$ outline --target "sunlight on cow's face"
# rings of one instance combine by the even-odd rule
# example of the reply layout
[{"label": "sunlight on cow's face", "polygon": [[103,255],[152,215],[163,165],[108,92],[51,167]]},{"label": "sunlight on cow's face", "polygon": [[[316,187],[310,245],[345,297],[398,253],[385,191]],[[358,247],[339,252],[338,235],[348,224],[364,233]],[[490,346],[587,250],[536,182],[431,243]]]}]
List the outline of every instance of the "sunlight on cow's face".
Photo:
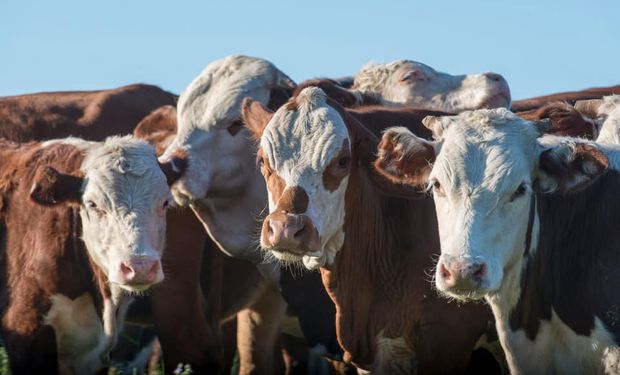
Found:
[{"label": "sunlight on cow's face", "polygon": [[102,145],[88,151],[81,168],[85,175],[85,181],[80,212],[83,230],[83,239],[90,254],[97,265],[103,269],[111,283],[116,284],[129,291],[137,292],[163,280],[161,258],[164,247],[166,223],[166,211],[172,199],[166,179],[156,159],[153,148],[143,141],[139,141],[128,137],[120,138],[115,137],[108,140]]},{"label": "sunlight on cow's face", "polygon": [[532,184],[538,154],[536,129],[505,110],[466,113],[451,119],[440,119],[437,126],[445,128],[442,135],[443,142],[429,177],[429,183],[432,187],[439,225],[441,253],[436,272],[436,283],[439,290],[455,297],[481,298],[485,294],[499,289],[503,281],[505,271],[515,266],[523,255],[529,215]]},{"label": "sunlight on cow's face", "polygon": [[261,246],[283,261],[302,261],[307,268],[316,268],[332,262],[344,241],[345,191],[347,187],[351,155],[349,136],[344,121],[338,112],[327,104],[325,94],[318,88],[310,87],[303,90],[297,97],[277,111],[262,133],[258,158],[267,184],[269,200],[269,214],[263,224],[261,235]]},{"label": "sunlight on cow's face", "polygon": [[457,298],[480,298],[493,295],[500,290],[515,290],[523,261],[536,251],[539,228],[535,192],[565,194],[578,191],[586,187],[607,171],[610,161],[598,145],[581,139],[549,136],[537,137],[550,125],[545,121],[533,123],[522,119],[505,109],[471,111],[450,117],[426,117],[423,123],[432,129],[437,142],[431,142],[417,137],[404,128],[390,128],[384,134],[378,150],[375,166],[379,172],[396,182],[416,185],[427,182],[432,190],[436,207],[441,248],[441,252],[436,271],[436,285],[441,292]]},{"label": "sunlight on cow's face", "polygon": [[413,61],[403,60],[387,64],[371,65],[363,69],[356,78],[356,87],[363,91],[376,91],[380,96],[385,104],[456,113],[468,110],[483,108],[510,107],[511,100],[509,85],[501,75],[492,73],[461,75],[455,75],[439,72],[424,64]]}]

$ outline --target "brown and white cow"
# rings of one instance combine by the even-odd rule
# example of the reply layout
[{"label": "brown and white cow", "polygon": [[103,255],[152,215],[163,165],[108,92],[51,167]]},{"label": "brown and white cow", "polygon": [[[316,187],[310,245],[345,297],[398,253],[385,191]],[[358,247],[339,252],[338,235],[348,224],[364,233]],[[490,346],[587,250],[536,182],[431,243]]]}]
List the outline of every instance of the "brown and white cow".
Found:
[{"label": "brown and white cow", "polygon": [[599,99],[605,96],[620,94],[620,85],[606,87],[585,89],[578,91],[558,93],[537,97],[512,101],[511,110],[517,113],[535,110],[551,102],[566,102],[573,105],[576,101],[594,99]]},{"label": "brown and white cow", "polygon": [[[382,120],[403,121],[422,135],[430,135],[420,122],[425,113],[406,109],[365,108],[359,111],[347,111],[331,100],[318,87],[305,87],[274,114],[259,102],[248,99],[244,102],[243,119],[260,143],[258,158],[267,186],[269,199],[269,215],[264,219],[261,236],[261,246],[282,262],[302,262],[309,269],[320,268],[324,285],[336,305],[336,323],[339,342],[345,353],[345,360],[353,363],[361,369],[385,373],[457,373],[464,371],[476,342],[486,330],[491,314],[485,306],[458,306],[439,299],[428,282],[425,270],[433,265],[432,258],[439,248],[432,200],[409,189],[391,184],[372,171],[372,160],[378,140],[362,123],[377,132]],[[416,199],[398,197],[413,195]]]},{"label": "brown and white cow", "polygon": [[0,146],[0,191],[1,197],[0,222],[3,241],[0,251],[1,277],[0,292],[1,332],[14,374],[56,373],[67,374],[93,374],[105,367],[133,295],[141,293],[164,278],[161,261],[166,225],[166,212],[173,198],[168,187],[174,176],[166,176],[158,164],[153,148],[145,142],[131,137],[112,137],[101,143],[89,142],[74,138],[21,145],[3,140]]},{"label": "brown and white cow", "polygon": [[177,96],[154,86],[142,84],[135,84],[108,90],[69,92],[49,92],[0,98],[0,137],[19,142],[69,137],[73,136],[89,140],[99,141],[110,135],[128,135],[139,121],[152,111],[164,105],[175,105]]},{"label": "brown and white cow", "polygon": [[497,330],[513,374],[572,374],[619,373],[620,356],[618,314],[620,277],[618,273],[620,237],[613,227],[620,218],[620,201],[617,193],[620,188],[620,147],[613,145],[601,145],[580,139],[550,136],[540,137],[540,129],[505,109],[470,111],[453,117],[428,117],[424,123],[433,130],[436,142],[425,140],[402,128],[389,129],[383,137],[376,166],[395,181],[414,185],[427,185],[432,189],[438,217],[441,253],[435,275],[436,286],[444,294],[461,300],[484,299],[490,304],[495,316]]},{"label": "brown and white cow", "polygon": [[601,143],[620,144],[620,95],[612,95],[598,99],[594,99],[579,101],[575,102],[575,109],[588,118],[593,119],[599,128],[598,137],[596,137],[597,142]]},{"label": "brown and white cow", "polygon": [[374,97],[380,104],[391,106],[402,106],[453,113],[480,108],[510,107],[511,101],[510,89],[507,82],[501,75],[494,73],[455,75],[439,72],[427,65],[409,60],[398,60],[387,64],[378,64],[372,63],[365,66],[356,74],[352,89],[366,96]]}]

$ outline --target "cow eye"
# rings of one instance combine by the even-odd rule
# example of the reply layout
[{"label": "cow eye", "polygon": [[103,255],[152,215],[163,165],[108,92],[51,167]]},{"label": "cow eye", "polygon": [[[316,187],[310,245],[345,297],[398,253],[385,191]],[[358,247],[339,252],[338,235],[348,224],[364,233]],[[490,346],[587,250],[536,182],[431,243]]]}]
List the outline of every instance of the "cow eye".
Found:
[{"label": "cow eye", "polygon": [[163,208],[164,210],[169,208],[170,206],[170,200],[166,199],[168,200],[165,200],[163,204]]},{"label": "cow eye", "polygon": [[348,168],[350,161],[350,157],[346,156],[341,158],[338,161],[338,166],[343,169]]},{"label": "cow eye", "polygon": [[524,196],[527,190],[527,187],[525,183],[521,183],[518,188],[514,191],[510,199],[511,202],[520,197]]},{"label": "cow eye", "polygon": [[432,189],[434,193],[441,197],[445,197],[445,193],[439,181],[438,180],[434,180],[433,182],[432,180]]},{"label": "cow eye", "polygon": [[89,200],[85,202],[85,206],[89,209],[97,209],[98,207],[95,202],[91,201],[93,200]]}]

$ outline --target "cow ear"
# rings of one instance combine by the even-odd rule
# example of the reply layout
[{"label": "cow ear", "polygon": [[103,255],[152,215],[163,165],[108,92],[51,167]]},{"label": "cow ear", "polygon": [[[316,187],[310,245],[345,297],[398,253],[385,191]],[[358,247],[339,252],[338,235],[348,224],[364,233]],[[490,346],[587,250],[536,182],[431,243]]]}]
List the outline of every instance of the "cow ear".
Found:
[{"label": "cow ear", "polygon": [[64,202],[79,202],[81,198],[81,191],[84,179],[78,176],[62,173],[53,168],[48,166],[42,168],[37,171],[30,192],[30,196],[32,200],[41,205],[50,206]]},{"label": "cow ear", "polygon": [[260,139],[265,128],[273,116],[274,113],[263,105],[262,103],[246,97],[243,101],[241,107],[241,115],[246,127],[251,131],[255,139]]},{"label": "cow ear", "polygon": [[539,185],[543,191],[549,193],[556,192],[562,194],[568,194],[578,192],[584,189],[593,183],[609,169],[609,161],[606,155],[593,144],[577,143],[568,139],[557,138],[560,141],[550,146],[548,145],[544,146],[539,158]]},{"label": "cow ear", "polygon": [[393,127],[385,130],[378,146],[377,158],[374,163],[375,169],[381,174],[393,182],[419,187],[426,184],[431,170],[436,157],[436,147],[438,144],[425,140],[416,136],[406,128],[402,127]]}]

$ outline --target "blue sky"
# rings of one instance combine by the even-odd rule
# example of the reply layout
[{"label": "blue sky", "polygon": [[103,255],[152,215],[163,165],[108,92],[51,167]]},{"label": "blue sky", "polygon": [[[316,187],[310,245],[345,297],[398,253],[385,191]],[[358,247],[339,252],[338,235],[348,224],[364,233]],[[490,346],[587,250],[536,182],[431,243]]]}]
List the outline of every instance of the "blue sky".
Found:
[{"label": "blue sky", "polygon": [[386,62],[403,58],[417,60],[449,73],[494,71],[503,74],[509,82],[514,99],[567,90],[620,84],[620,0],[574,1],[527,0],[519,1],[482,0],[376,1],[234,1],[85,0],[79,1],[53,0],[0,0],[0,95],[13,95],[27,92],[109,88],[135,82],[148,82],[178,93],[211,61],[230,54],[245,54],[263,57],[271,61],[297,81],[313,77],[351,75],[369,61]]}]

